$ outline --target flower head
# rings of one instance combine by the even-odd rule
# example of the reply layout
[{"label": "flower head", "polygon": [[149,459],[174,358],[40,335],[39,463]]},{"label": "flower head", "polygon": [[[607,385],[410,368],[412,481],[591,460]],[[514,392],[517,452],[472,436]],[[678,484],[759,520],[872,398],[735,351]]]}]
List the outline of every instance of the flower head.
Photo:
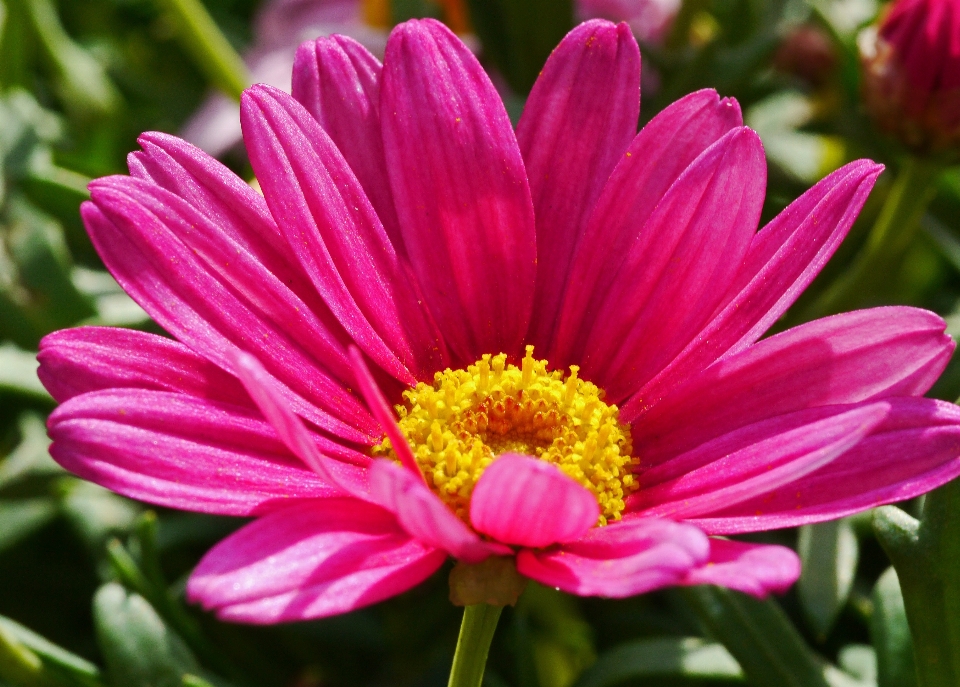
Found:
[{"label": "flower head", "polygon": [[960,149],[960,2],[956,0],[896,0],[877,28],[866,31],[859,40],[863,63],[864,95],[867,106],[882,128],[897,136],[907,145],[922,152],[937,152],[944,149]]},{"label": "flower head", "polygon": [[[213,159],[171,135],[144,134],[127,176],[97,179],[81,212],[94,243],[114,276],[175,340],[132,331],[88,327],[54,333],[42,342],[40,377],[61,405],[51,416],[52,455],[69,470],[124,494],[169,507],[258,518],[210,550],[189,579],[188,595],[228,619],[265,623],[325,616],[370,604],[414,586],[453,556],[460,602],[482,571],[525,576],[576,594],[622,597],[668,585],[716,583],[762,596],[794,582],[800,565],[793,551],[717,537],[821,521],[922,493],[960,474],[960,409],[922,396],[940,374],[954,347],[939,316],[899,306],[839,315],[760,339],[819,271],[847,232],[881,168],[868,161],[853,162],[823,180],[757,233],[765,183],[764,151],[734,102],[700,90],[669,106],[638,133],[640,54],[628,27],[595,20],[574,28],[545,64],[515,133],[490,81],[470,51],[447,29],[432,20],[398,25],[389,38],[383,65],[352,39],[334,36],[301,45],[293,74],[293,97],[269,86],[254,86],[242,98],[242,133],[263,197]],[[480,584],[479,599],[503,598]]]}]

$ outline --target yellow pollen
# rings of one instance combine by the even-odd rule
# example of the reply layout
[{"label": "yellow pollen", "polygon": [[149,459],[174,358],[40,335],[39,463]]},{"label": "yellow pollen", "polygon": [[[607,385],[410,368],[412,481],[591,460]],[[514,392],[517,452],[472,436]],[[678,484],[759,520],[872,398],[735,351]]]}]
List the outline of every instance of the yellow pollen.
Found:
[{"label": "yellow pollen", "polygon": [[[510,451],[529,455],[554,464],[594,494],[600,507],[599,526],[621,518],[627,496],[639,487],[632,471],[638,460],[633,457],[629,426],[620,423],[618,407],[603,401],[603,392],[591,383],[578,378],[579,367],[572,365],[566,378],[561,370],[548,371],[546,361],[533,358],[533,346],[528,346],[520,367],[508,363],[506,354],[486,355],[465,369],[437,372],[433,384],[420,383],[403,393],[404,404],[397,406],[400,429],[412,448],[418,464],[428,484],[464,521],[469,522],[469,503],[474,485],[497,456]],[[398,459],[388,439],[372,449],[373,455]]]}]

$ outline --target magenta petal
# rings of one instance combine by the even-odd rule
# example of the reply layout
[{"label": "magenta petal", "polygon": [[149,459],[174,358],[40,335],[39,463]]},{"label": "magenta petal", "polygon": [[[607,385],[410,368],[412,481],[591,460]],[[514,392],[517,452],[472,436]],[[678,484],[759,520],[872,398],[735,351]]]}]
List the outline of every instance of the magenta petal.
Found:
[{"label": "magenta petal", "polygon": [[381,66],[378,60],[358,42],[346,36],[334,35],[305,42],[297,50],[293,69],[292,94],[320,124],[341,152],[363,188],[398,254],[406,255],[388,179],[382,139],[379,107]]},{"label": "magenta petal", "polygon": [[134,388],[176,392],[209,400],[248,407],[254,407],[242,386],[235,378],[182,344],[164,337],[128,329],[89,326],[57,331],[48,335],[40,342],[38,375],[46,388],[59,403],[86,392],[115,388]]},{"label": "magenta petal", "polygon": [[[889,403],[881,402],[850,410],[782,431],[779,423],[768,422],[749,428],[755,431],[737,432],[733,441],[722,439],[691,453],[720,453],[715,459],[676,478],[648,487],[646,475],[640,476],[641,488],[629,506],[643,515],[687,520],[733,506],[792,483],[833,462],[856,445],[889,414]],[[705,458],[687,454],[658,467],[672,469],[672,463],[701,463]],[[747,444],[738,450],[726,451],[733,442]]]},{"label": "magenta petal", "polygon": [[525,455],[506,453],[496,458],[484,471],[475,487],[470,499],[470,520],[476,530],[506,544],[536,548],[577,540],[598,522],[600,511],[596,498],[585,488],[554,465]]},{"label": "magenta petal", "polygon": [[883,167],[862,159],[849,164],[822,180],[782,212],[756,235],[720,311],[683,351],[637,393],[648,408],[672,388],[721,357],[738,351],[757,340],[790,306],[824,266],[850,229]]},{"label": "magenta petal", "polygon": [[712,534],[728,534],[773,529],[831,520],[874,507],[918,496],[960,475],[960,408],[950,403],[922,398],[888,398],[883,402],[891,407],[889,415],[870,435],[828,465],[795,481],[729,508],[719,507],[715,512],[699,516],[693,522]]},{"label": "magenta petal", "polygon": [[269,364],[272,374],[284,383],[284,393],[297,411],[321,427],[351,441],[368,443],[377,426],[360,404],[324,366],[331,360],[336,369],[346,357],[322,325],[310,316],[306,306],[273,275],[187,203],[154,185],[126,177],[109,177],[91,183],[93,201],[81,206],[81,213],[95,247],[119,283],[163,327],[195,351],[229,372],[233,361],[228,353],[241,345],[257,352]]},{"label": "magenta petal", "polygon": [[670,188],[644,226],[616,275],[616,281],[600,307],[587,343],[583,365],[584,376],[596,380],[615,403],[627,398],[679,353],[712,316],[737,271],[755,233],[764,199],[766,170],[762,145],[756,133],[744,127],[732,130],[701,155]]},{"label": "magenta petal", "polygon": [[954,347],[941,318],[927,311],[903,307],[885,307],[843,314],[811,322],[759,342],[741,352],[722,359],[687,381],[639,418],[643,400],[635,396],[621,411],[621,417],[632,423],[633,441],[646,465],[655,465],[723,434],[761,420],[807,408],[874,400],[893,395],[920,395],[930,388],[948,361]]},{"label": "magenta petal", "polygon": [[[166,507],[231,515],[250,515],[269,512],[304,499],[322,498],[343,494],[335,486],[317,476],[290,455],[267,423],[241,408],[168,392],[125,389],[99,391],[76,396],[63,404],[49,417],[48,428],[53,441],[50,454],[69,471],[127,496]],[[339,463],[341,473],[359,473],[361,468]]]},{"label": "magenta petal", "polygon": [[455,35],[437,21],[410,21],[395,27],[388,41],[381,86],[382,127],[388,173],[408,255],[429,306],[452,352],[462,362],[473,362],[485,353],[518,354],[530,318],[536,263],[534,216],[525,170],[512,128],[500,98],[480,64]]},{"label": "magenta petal", "polygon": [[706,564],[690,571],[682,583],[684,585],[712,584],[743,592],[764,599],[770,592],[783,593],[799,578],[801,571],[800,559],[794,551],[786,547],[773,545],[759,545],[721,539],[710,538],[710,558]]},{"label": "magenta petal", "polygon": [[709,539],[696,527],[667,520],[636,518],[589,530],[580,540],[544,551],[521,550],[517,557],[517,566],[520,573],[546,585],[582,596],[593,595],[616,598],[627,597],[682,582],[688,573],[706,562],[710,549]]},{"label": "magenta petal", "polygon": [[422,478],[390,461],[384,460],[375,460],[370,471],[370,497],[379,505],[394,514],[400,524],[409,535],[428,545],[445,551],[456,558],[467,563],[477,563],[492,555],[509,555],[513,552],[508,547],[492,542],[484,542],[466,525],[427,487]]},{"label": "magenta petal", "polygon": [[206,554],[192,574],[187,585],[187,598],[217,612],[222,619],[264,624],[317,618],[346,612],[372,604],[400,593],[422,582],[442,564],[446,555],[407,537],[390,514],[372,505],[350,499],[331,499],[300,504],[269,515],[246,526],[218,544]]},{"label": "magenta petal", "polygon": [[607,182],[586,225],[584,234],[577,246],[572,264],[551,357],[565,364],[578,361],[585,341],[584,333],[615,279],[617,272],[632,244],[666,192],[690,164],[729,130],[742,125],[739,107],[735,100],[721,99],[713,90],[704,90],[689,95],[667,107],[645,126],[634,139]]},{"label": "magenta petal", "polygon": [[517,128],[517,139],[528,174],[536,217],[538,265],[531,336],[534,343],[545,350],[555,323],[574,250],[585,222],[610,174],[636,134],[640,100],[640,51],[628,25],[595,20],[577,26],[563,40],[550,56],[530,94]]},{"label": "magenta petal", "polygon": [[368,491],[365,474],[359,475],[352,471],[344,471],[341,464],[324,454],[315,437],[310,434],[299,417],[286,405],[276,382],[256,359],[249,354],[239,353],[235,357],[234,366],[247,392],[271,425],[284,445],[329,484],[335,485],[346,493],[359,498],[366,498]]},{"label": "magenta petal", "polygon": [[272,213],[301,264],[332,311],[361,348],[384,369],[404,383],[412,384],[445,366],[437,332],[399,260],[369,200],[338,149],[321,127],[297,101],[282,91],[261,84],[244,91],[241,110],[244,138],[250,158]]}]

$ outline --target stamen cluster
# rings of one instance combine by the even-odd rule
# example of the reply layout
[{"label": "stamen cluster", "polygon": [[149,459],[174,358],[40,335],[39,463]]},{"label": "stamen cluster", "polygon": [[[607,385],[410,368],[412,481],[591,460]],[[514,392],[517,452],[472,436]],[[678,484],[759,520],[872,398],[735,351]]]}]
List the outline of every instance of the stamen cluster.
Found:
[{"label": "stamen cluster", "polygon": [[[423,383],[404,392],[404,404],[397,406],[400,428],[410,445],[429,486],[467,523],[471,492],[486,467],[499,455],[508,452],[524,453],[554,464],[593,493],[601,506],[600,526],[622,517],[625,496],[638,488],[630,467],[639,463],[633,456],[629,426],[619,423],[619,408],[602,400],[603,393],[595,384],[578,378],[579,367],[572,366],[566,379],[560,370],[548,371],[546,361],[533,359],[533,346],[528,346],[520,367],[508,363],[506,354],[486,355],[465,369],[437,372],[432,385]],[[398,459],[387,438],[372,451],[377,455]]]}]

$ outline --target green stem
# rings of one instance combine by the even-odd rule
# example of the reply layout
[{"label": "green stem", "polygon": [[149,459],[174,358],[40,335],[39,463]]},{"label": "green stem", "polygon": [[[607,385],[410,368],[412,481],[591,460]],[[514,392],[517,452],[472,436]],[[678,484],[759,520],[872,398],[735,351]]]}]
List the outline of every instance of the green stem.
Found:
[{"label": "green stem", "polygon": [[907,618],[913,638],[919,687],[944,687],[960,684],[960,542],[960,480],[955,480],[927,494],[920,522],[895,507],[889,506],[875,510],[874,525],[879,541],[890,557],[899,577]]},{"label": "green stem", "polygon": [[180,36],[185,48],[191,53],[198,66],[219,89],[239,102],[242,91],[250,85],[251,80],[244,62],[232,47],[211,17],[200,0],[157,0],[160,5],[174,16],[177,22]]},{"label": "green stem", "polygon": [[868,237],[867,242],[846,273],[834,283],[804,314],[803,319],[808,320],[853,309],[864,304],[864,297],[876,293],[884,284],[888,284],[917,232],[921,220],[936,191],[934,182],[942,168],[939,164],[911,156],[903,166]]},{"label": "green stem", "polygon": [[494,606],[487,604],[465,606],[461,628],[451,670],[448,687],[480,687],[492,639],[502,610],[502,606]]}]

